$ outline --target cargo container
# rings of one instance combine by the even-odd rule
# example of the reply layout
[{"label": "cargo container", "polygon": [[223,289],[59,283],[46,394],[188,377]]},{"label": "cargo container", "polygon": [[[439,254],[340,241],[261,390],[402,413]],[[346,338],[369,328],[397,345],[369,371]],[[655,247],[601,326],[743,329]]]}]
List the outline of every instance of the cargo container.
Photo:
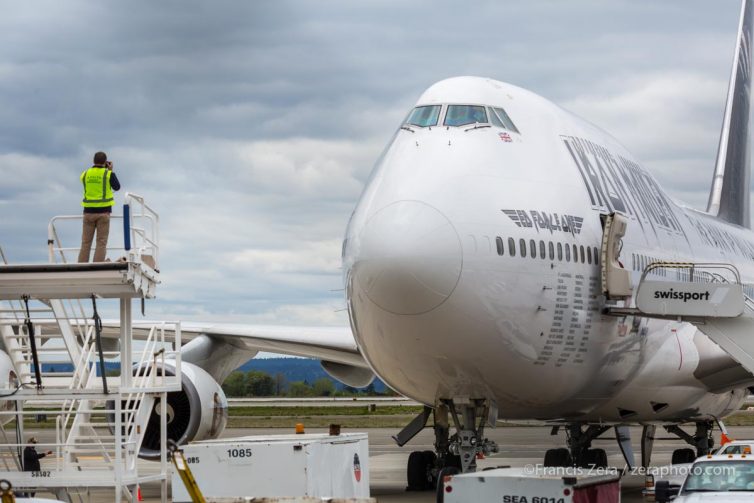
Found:
[{"label": "cargo container", "polygon": [[[366,433],[345,433],[338,435],[319,434],[256,436],[195,442],[183,447],[184,457],[205,498],[234,497],[292,497],[303,496],[335,498],[369,498],[369,476],[368,439]],[[178,474],[174,474],[172,484],[173,501],[182,503],[192,501]]]}]

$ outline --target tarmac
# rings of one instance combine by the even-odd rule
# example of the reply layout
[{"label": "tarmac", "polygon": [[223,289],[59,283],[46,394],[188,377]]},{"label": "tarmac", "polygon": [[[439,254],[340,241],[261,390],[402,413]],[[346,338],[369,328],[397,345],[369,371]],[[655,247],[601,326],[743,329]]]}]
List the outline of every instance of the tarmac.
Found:
[{"label": "tarmac", "polygon": [[[371,495],[381,503],[427,503],[436,501],[434,492],[407,492],[405,475],[408,456],[414,450],[431,450],[433,441],[432,429],[426,429],[403,448],[397,446],[390,437],[396,433],[395,429],[372,428],[360,430],[368,432],[370,452],[370,475]],[[521,466],[541,464],[546,449],[565,446],[564,432],[552,437],[550,427],[535,427],[503,426],[495,429],[486,429],[487,436],[498,443],[501,452],[478,462],[480,468],[500,466]],[[651,464],[656,467],[669,464],[673,450],[687,445],[658,428]],[[644,502],[641,492],[644,485],[644,476],[640,474],[626,474],[622,480],[622,503]],[[612,433],[608,431],[603,438],[593,441],[593,447],[606,449],[610,466],[623,468],[625,463]],[[291,433],[290,429],[260,429],[238,428],[225,430],[222,436],[227,438],[246,436]],[[159,502],[159,485],[154,483],[142,487],[142,494],[146,502]],[[730,427],[730,435],[736,439],[754,439],[754,427]],[[641,427],[631,428],[632,441],[636,459],[640,459],[639,442]],[[50,430],[35,430],[27,428],[27,435],[35,434],[43,442],[55,433]],[[112,501],[112,493],[95,496],[92,501]],[[154,464],[143,460],[143,467],[147,472]],[[320,429],[308,429],[308,434],[325,431]],[[719,431],[714,438],[719,442]]]}]

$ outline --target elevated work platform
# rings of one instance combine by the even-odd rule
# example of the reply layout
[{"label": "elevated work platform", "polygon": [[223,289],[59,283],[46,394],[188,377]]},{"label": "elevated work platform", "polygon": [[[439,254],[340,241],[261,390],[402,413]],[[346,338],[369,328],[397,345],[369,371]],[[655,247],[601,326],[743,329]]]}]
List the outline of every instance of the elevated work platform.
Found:
[{"label": "elevated work platform", "polygon": [[89,298],[93,295],[100,298],[154,298],[159,279],[159,273],[143,263],[122,261],[121,262],[85,263],[66,263],[35,265],[0,265],[0,300],[12,300],[19,299],[19,292],[28,297],[49,299],[62,298],[72,299]]},{"label": "elevated work platform", "polygon": [[[167,393],[181,390],[181,334],[179,322],[137,326],[147,338],[133,341],[132,299],[153,299],[159,282],[159,261],[158,216],[139,196],[127,194],[123,214],[110,217],[123,223],[122,245],[107,248],[115,262],[73,264],[70,258],[78,255],[78,247],[65,247],[60,236],[66,234],[79,241],[82,215],[53,218],[48,229],[49,264],[9,265],[0,252],[0,336],[0,389],[4,397],[0,405],[0,470],[16,489],[33,491],[50,490],[58,495],[79,487],[110,488],[113,502],[134,501],[136,486],[148,480],[162,481],[162,502],[167,501]],[[44,417],[48,427],[55,429],[55,442],[33,446],[40,452],[52,452],[41,460],[40,471],[23,471],[23,451],[29,444],[23,428],[33,418]],[[161,439],[159,468],[147,476],[139,473],[137,459],[147,434]],[[111,309],[116,298],[119,315],[119,339],[104,339],[98,310]],[[68,231],[60,228],[66,223],[72,224]],[[50,400],[60,405],[49,408]]]}]

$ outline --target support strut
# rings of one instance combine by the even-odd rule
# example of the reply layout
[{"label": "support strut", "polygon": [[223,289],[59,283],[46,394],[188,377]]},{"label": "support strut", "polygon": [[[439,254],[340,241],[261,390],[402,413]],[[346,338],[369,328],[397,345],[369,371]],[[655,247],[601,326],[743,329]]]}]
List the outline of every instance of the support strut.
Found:
[{"label": "support strut", "polygon": [[589,425],[586,429],[582,431],[582,425],[578,423],[573,423],[568,425],[566,429],[567,443],[571,458],[575,466],[586,466],[589,462],[588,451],[590,450],[592,441],[600,436],[605,432],[610,429],[610,426],[602,425]]},{"label": "support strut", "polygon": [[478,456],[485,455],[498,452],[498,446],[494,441],[484,438],[485,423],[489,420],[490,408],[489,401],[484,399],[472,399],[458,405],[453,400],[443,401],[448,408],[457,432],[450,440],[449,450],[450,454],[460,457],[461,467],[462,472],[476,471],[476,460]]},{"label": "support strut", "polygon": [[29,305],[29,297],[25,294],[22,298],[25,306],[26,316],[24,323],[27,331],[33,364],[37,390],[42,389],[41,364],[38,355],[36,343],[35,328],[30,316]]},{"label": "support strut", "polygon": [[696,449],[697,457],[703,456],[711,452],[714,442],[712,435],[712,430],[714,425],[714,421],[697,421],[694,436],[681,429],[677,424],[663,426],[667,432],[675,435]]},{"label": "support strut", "polygon": [[[103,385],[103,392],[109,395],[105,362],[103,351],[101,337],[102,329],[102,323],[97,310],[96,303],[96,296],[91,294],[91,298],[93,307],[93,321],[95,333],[95,340],[99,358],[98,363]],[[127,371],[131,372],[130,368],[131,362],[126,362],[129,366]],[[121,369],[124,369],[123,362],[121,362]]]}]

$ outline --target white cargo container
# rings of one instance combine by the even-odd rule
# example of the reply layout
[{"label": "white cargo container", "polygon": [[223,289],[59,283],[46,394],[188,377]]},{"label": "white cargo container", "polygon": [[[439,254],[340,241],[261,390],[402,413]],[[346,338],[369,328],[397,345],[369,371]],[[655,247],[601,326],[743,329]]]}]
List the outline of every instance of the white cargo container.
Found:
[{"label": "white cargo container", "polygon": [[[319,434],[255,436],[195,442],[183,447],[184,456],[201,490],[205,497],[289,497],[302,496],[344,498],[369,498],[369,477],[368,438],[366,433],[344,433],[340,435]],[[190,502],[191,499],[178,475],[174,473],[172,481],[173,502]]]},{"label": "white cargo container", "polygon": [[541,468],[537,470],[528,470],[524,468],[500,468],[478,472],[462,474],[446,477],[444,483],[444,503],[486,503],[490,502],[501,503],[620,503],[620,476],[618,472],[599,475],[589,475],[589,470],[585,469],[578,475],[571,475],[562,468]]}]

